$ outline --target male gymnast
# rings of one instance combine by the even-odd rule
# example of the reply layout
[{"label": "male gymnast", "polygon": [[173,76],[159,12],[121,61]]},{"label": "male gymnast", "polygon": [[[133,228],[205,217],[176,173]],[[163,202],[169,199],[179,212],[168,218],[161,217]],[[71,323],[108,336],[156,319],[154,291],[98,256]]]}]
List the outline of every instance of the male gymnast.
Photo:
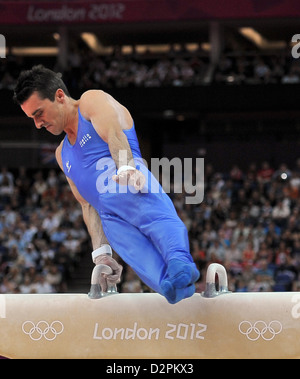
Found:
[{"label": "male gymnast", "polygon": [[[90,235],[93,249],[92,256],[94,264],[108,264],[114,272],[106,278],[111,283],[118,283],[123,269],[112,257],[112,249],[127,263],[148,286],[165,297],[169,303],[174,304],[193,295],[195,291],[195,283],[199,277],[199,273],[189,251],[189,242],[186,227],[178,216],[171,200],[151,173],[142,159],[134,123],[130,112],[109,94],[101,90],[89,90],[83,93],[78,101],[73,99],[61,78],[61,74],[54,72],[39,64],[20,73],[14,92],[14,100],[19,104],[26,115],[34,120],[35,126],[39,129],[44,128],[54,135],[60,135],[64,132],[65,136],[56,150],[56,158],[67,179],[73,194],[81,205],[85,224]],[[102,290],[105,291],[105,283],[101,282]]]}]

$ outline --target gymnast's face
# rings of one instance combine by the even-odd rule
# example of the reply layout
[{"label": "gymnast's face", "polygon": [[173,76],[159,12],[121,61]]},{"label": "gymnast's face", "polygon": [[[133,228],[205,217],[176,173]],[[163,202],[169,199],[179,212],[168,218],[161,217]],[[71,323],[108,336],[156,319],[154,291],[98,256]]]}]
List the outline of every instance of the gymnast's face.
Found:
[{"label": "gymnast's face", "polygon": [[63,132],[64,128],[64,113],[65,96],[66,96],[62,90],[57,90],[54,101],[53,102],[48,99],[43,99],[39,96],[38,92],[34,92],[21,106],[22,109],[28,117],[33,119],[37,129],[45,128],[49,132],[55,135],[59,135]]}]

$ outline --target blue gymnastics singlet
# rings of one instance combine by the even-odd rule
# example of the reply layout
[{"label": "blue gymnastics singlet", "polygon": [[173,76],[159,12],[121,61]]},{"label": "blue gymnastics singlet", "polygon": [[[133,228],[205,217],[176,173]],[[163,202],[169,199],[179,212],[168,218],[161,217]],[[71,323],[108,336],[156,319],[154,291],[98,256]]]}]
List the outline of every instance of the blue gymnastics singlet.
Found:
[{"label": "blue gymnastics singlet", "polygon": [[142,191],[136,191],[133,187],[119,185],[111,179],[116,174],[117,168],[111,156],[107,143],[103,141],[90,122],[83,118],[78,108],[79,116],[77,138],[75,144],[71,145],[66,135],[63,143],[62,152],[63,169],[66,176],[72,179],[82,197],[96,209],[101,219],[104,232],[108,241],[117,254],[127,263],[148,286],[158,293],[162,293],[161,282],[166,278],[168,262],[175,258],[194,265],[192,258],[189,252],[189,244],[187,230],[177,213],[171,200],[143,162],[134,124],[130,130],[124,130],[133,154],[136,166],[146,176],[146,184]]}]

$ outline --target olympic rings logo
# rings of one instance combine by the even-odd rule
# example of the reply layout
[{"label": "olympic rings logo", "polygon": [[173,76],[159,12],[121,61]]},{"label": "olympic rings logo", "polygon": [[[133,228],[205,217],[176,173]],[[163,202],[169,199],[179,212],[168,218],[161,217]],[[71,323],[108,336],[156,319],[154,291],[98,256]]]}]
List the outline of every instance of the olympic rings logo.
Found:
[{"label": "olympic rings logo", "polygon": [[249,340],[252,341],[257,341],[260,337],[264,339],[266,341],[270,341],[274,339],[275,335],[280,334],[283,328],[282,325],[279,321],[275,320],[272,320],[267,326],[267,323],[263,321],[256,321],[253,326],[252,323],[248,321],[242,321],[239,325],[239,330],[241,334],[246,335]]},{"label": "olympic rings logo", "polygon": [[49,326],[49,323],[45,321],[40,321],[35,325],[33,322],[29,321],[25,321],[22,326],[22,330],[25,334],[30,336],[31,340],[35,341],[39,341],[40,340],[44,337],[47,341],[52,341],[65,330],[63,324],[59,321],[53,321]]}]

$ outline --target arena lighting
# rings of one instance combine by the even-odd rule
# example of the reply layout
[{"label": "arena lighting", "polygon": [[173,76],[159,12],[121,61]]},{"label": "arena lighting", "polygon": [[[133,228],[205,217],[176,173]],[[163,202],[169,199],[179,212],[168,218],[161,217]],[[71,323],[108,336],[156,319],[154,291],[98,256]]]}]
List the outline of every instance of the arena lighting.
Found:
[{"label": "arena lighting", "polygon": [[83,41],[88,45],[91,50],[98,54],[102,54],[108,51],[106,50],[109,50],[111,53],[111,48],[107,49],[108,48],[104,48],[102,44],[99,41],[96,35],[93,33],[91,33],[85,32],[80,35]]},{"label": "arena lighting", "polygon": [[211,51],[211,44],[209,43],[203,43],[202,42],[201,47],[203,51],[207,51],[207,52]]},{"label": "arena lighting", "polygon": [[58,33],[53,33],[53,38],[57,41],[61,40],[60,39],[60,34]]},{"label": "arena lighting", "polygon": [[252,42],[258,47],[261,49],[281,49],[286,47],[286,45],[285,41],[269,41],[266,39],[259,33],[254,29],[250,27],[241,27],[243,28],[239,28],[239,32],[245,37],[249,39]]},{"label": "arena lighting", "polygon": [[[91,50],[98,54],[103,54],[112,52],[113,47],[104,47],[100,42],[96,35],[94,33],[84,32],[81,35],[82,40],[88,45]],[[149,51],[152,53],[167,53],[170,49],[170,44],[160,44],[142,45],[140,44],[135,46],[136,52],[141,54],[147,52],[145,51]],[[191,52],[196,51],[200,46],[196,43],[187,43],[185,46],[187,50]],[[122,50],[123,54],[132,54],[132,46],[128,45],[123,45]],[[201,44],[201,49],[205,51],[210,51],[210,44],[208,43]],[[175,49],[178,50],[180,49],[180,45],[175,43]]]},{"label": "arena lighting", "polygon": [[[10,51],[13,55],[20,56],[56,56],[58,53],[59,49],[55,46],[51,47],[39,46],[31,46],[21,47],[15,46],[10,49]],[[53,39],[58,42],[60,39],[60,34],[58,33],[53,33]],[[8,53],[8,49],[6,49],[7,54]]]},{"label": "arena lighting", "polygon": [[42,56],[40,55],[51,56],[49,55],[56,56],[58,53],[58,48],[56,47],[12,47],[11,49],[11,53],[16,56]]},{"label": "arena lighting", "polygon": [[[55,46],[51,47],[37,46],[33,47],[33,46],[20,47],[16,46],[11,48],[11,53],[17,56],[55,56],[59,53],[59,48]],[[111,54],[113,50],[113,46],[105,47],[103,46],[95,34],[93,33],[83,32],[81,35],[82,40],[87,44],[89,48],[97,54]],[[138,53],[143,53],[147,51],[151,51],[153,53],[167,53],[170,49],[170,44],[160,44],[158,45],[138,45],[134,47]],[[200,46],[196,43],[186,43],[186,49],[191,52],[196,51]],[[124,45],[122,49],[123,54],[132,54],[132,46],[128,46]],[[200,48],[204,51],[210,51],[210,43],[202,43]],[[61,38],[60,34],[56,32],[52,35],[54,40],[58,42]],[[178,51],[180,48],[180,44],[176,44],[175,46]],[[8,53],[7,48],[5,53]]]}]

